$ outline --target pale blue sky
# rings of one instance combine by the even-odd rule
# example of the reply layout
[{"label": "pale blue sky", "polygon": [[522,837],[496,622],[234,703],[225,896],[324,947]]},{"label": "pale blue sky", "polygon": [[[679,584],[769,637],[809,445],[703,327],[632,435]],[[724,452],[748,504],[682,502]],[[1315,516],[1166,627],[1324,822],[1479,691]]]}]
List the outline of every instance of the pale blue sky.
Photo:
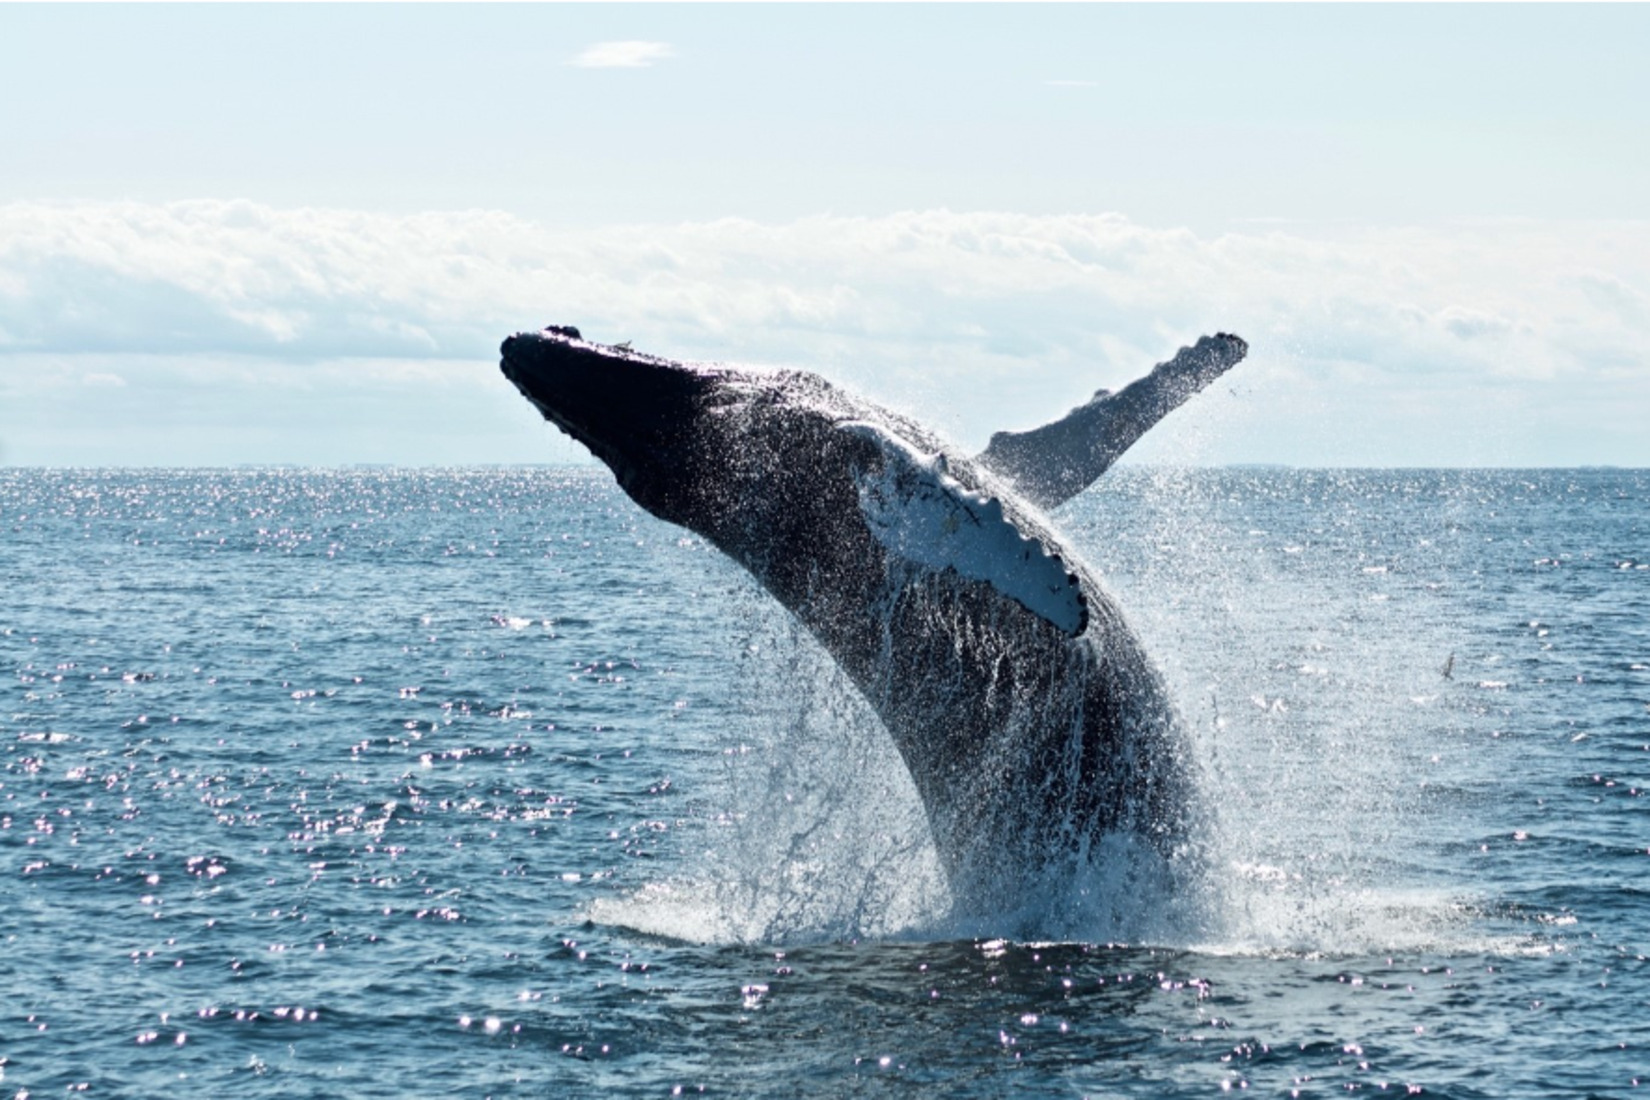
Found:
[{"label": "pale blue sky", "polygon": [[[0,461],[22,464],[534,461],[570,458],[492,370],[497,340],[511,329],[563,321],[662,352],[803,365],[922,412],[973,446],[996,426],[1025,426],[1144,369],[1205,330],[1240,330],[1256,349],[1230,389],[1164,425],[1145,458],[1338,464],[1650,464],[1650,208],[1650,6],[1143,6],[0,6]],[[594,69],[569,63],[596,43],[654,42],[648,66]]]}]

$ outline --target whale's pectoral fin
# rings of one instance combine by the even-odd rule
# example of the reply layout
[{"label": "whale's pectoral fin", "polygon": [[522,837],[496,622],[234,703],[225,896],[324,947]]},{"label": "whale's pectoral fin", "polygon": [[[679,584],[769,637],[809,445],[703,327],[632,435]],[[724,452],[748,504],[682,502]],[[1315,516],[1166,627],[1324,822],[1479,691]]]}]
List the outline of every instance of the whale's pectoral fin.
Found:
[{"label": "whale's pectoral fin", "polygon": [[876,444],[877,457],[853,469],[862,514],[873,536],[894,558],[932,569],[951,569],[965,578],[987,582],[1000,593],[1069,634],[1078,636],[1087,625],[1087,605],[1078,578],[1037,538],[1026,537],[1004,513],[1000,500],[970,491],[948,474],[943,455],[922,456],[902,439],[868,422],[849,422],[840,429]]},{"label": "whale's pectoral fin", "polygon": [[1008,478],[1023,495],[1041,507],[1052,508],[1080,492],[1099,477],[1151,427],[1246,356],[1247,343],[1233,334],[1206,336],[1115,394],[1102,390],[1093,399],[1050,424],[1024,432],[997,432],[976,460],[998,475]]}]

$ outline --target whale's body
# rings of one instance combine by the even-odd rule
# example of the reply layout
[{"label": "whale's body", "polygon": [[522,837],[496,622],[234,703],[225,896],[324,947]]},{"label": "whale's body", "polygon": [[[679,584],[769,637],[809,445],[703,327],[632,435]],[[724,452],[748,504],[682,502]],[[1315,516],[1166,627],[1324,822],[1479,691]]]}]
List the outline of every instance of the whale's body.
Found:
[{"label": "whale's body", "polygon": [[[1064,481],[1031,478],[1037,433],[993,438],[1016,458],[1000,478],[979,461],[947,454],[942,442],[920,424],[807,373],[680,363],[584,341],[573,328],[512,336],[503,346],[502,370],[543,414],[606,461],[627,493],[652,514],[695,531],[743,566],[818,639],[880,716],[910,771],[953,893],[987,906],[1009,902],[1017,883],[1084,858],[1110,834],[1127,834],[1170,856],[1187,842],[1194,820],[1189,749],[1162,680],[1110,596],[1008,479],[1033,482],[1041,501],[1057,500],[1084,472],[1063,440]],[[1230,338],[1217,373],[1242,356],[1242,341]],[[1094,416],[1089,405],[1067,417]]]}]

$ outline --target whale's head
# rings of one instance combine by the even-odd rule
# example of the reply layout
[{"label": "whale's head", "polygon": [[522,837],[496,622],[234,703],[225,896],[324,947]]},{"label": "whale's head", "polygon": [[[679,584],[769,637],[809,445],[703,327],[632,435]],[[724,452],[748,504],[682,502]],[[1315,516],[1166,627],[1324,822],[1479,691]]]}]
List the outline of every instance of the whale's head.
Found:
[{"label": "whale's head", "polygon": [[510,337],[502,346],[502,371],[542,413],[608,465],[627,494],[657,517],[703,534],[778,592],[809,592],[820,575],[858,574],[868,586],[896,574],[942,574],[980,582],[1070,636],[1082,634],[1088,618],[1080,579],[1069,570],[1052,534],[997,496],[1002,487],[984,483],[968,461],[944,454],[943,443],[904,418],[844,392],[808,372],[683,363],[583,340],[576,329],[558,327]]},{"label": "whale's head", "polygon": [[693,490],[703,480],[694,475],[707,457],[700,411],[716,382],[714,370],[631,352],[627,347],[596,344],[582,339],[576,328],[553,326],[536,333],[519,333],[506,339],[501,346],[501,370],[542,414],[611,468],[621,486],[633,499],[661,518],[683,524],[700,505]]},{"label": "whale's head", "polygon": [[576,328],[553,325],[541,331],[512,335],[501,346],[501,370],[543,415],[608,465],[627,494],[657,517],[708,534],[718,529],[743,502],[742,482],[771,477],[788,456],[767,452],[755,441],[766,438],[788,452],[800,442],[794,431],[750,432],[752,423],[795,412],[780,398],[788,372],[674,361],[632,351],[627,345],[606,345],[584,340]]}]

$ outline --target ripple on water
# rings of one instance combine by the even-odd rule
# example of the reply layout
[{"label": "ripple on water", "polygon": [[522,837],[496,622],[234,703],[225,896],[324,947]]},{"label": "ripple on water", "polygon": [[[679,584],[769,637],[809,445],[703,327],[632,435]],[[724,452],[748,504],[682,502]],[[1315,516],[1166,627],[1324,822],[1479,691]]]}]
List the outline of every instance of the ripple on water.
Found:
[{"label": "ripple on water", "polygon": [[1641,879],[1650,848],[1642,793],[1650,783],[1644,474],[1124,472],[1059,516],[1121,597],[1195,729],[1216,823],[1209,839],[1217,922],[1178,939],[1135,923],[1052,928],[1090,893],[1137,916],[1150,907],[1131,890],[1069,882],[1027,902],[1043,934],[956,928],[910,783],[874,721],[762,596],[708,548],[640,515],[602,475],[543,470],[122,472],[0,471],[0,571],[14,582],[0,611],[0,656],[12,677],[0,724],[0,1072],[15,1093],[294,1095],[751,1093],[751,1081],[820,1094],[1206,1094],[1226,1088],[1302,1096],[1420,1086],[1435,1096],[1622,1094],[1647,1071],[1650,1026],[1630,1012],[1650,945]]}]

